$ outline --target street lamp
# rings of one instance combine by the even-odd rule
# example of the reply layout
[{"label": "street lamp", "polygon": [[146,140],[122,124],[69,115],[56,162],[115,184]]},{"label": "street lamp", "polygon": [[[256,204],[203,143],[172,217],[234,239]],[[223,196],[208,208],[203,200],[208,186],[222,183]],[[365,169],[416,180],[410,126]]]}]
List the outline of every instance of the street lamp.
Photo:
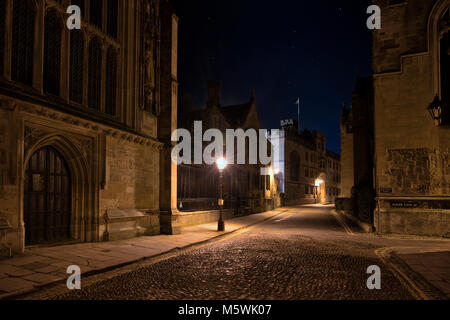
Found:
[{"label": "street lamp", "polygon": [[315,191],[316,189],[315,196],[315,202],[317,205],[317,201],[318,191],[319,187],[323,184],[324,181],[321,179],[316,179],[315,184]]},{"label": "street lamp", "polygon": [[442,125],[442,121],[443,119],[442,115],[443,103],[440,99],[438,95],[437,94],[433,101],[429,106],[428,108],[427,108],[434,122],[437,127],[441,125]]},{"label": "street lamp", "polygon": [[227,165],[227,161],[223,158],[219,158],[216,162],[216,164],[219,170],[220,175],[219,176],[220,191],[219,202],[220,214],[218,224],[218,231],[225,231],[225,225],[223,217],[223,207],[224,203],[223,194],[223,172]]}]

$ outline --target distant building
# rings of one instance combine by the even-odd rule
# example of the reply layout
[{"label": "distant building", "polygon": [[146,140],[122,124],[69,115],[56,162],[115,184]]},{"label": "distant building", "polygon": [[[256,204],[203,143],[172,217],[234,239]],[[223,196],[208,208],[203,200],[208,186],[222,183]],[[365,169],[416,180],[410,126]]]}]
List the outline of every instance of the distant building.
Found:
[{"label": "distant building", "polygon": [[[179,223],[184,226],[217,221],[218,213],[218,197],[219,193],[218,170],[215,165],[189,165],[183,164],[178,167],[178,185],[177,200],[178,210],[183,213],[183,217],[179,219]],[[252,213],[257,213],[274,208],[278,204],[275,200],[276,194],[274,190],[276,183],[273,177],[261,176],[261,165],[242,165],[234,164],[228,166],[224,172],[224,209],[227,217]],[[208,84],[208,98],[205,109],[193,109],[188,107],[186,111],[181,110],[179,127],[189,130],[194,137],[194,121],[202,121],[203,132],[209,129],[219,129],[225,138],[227,129],[254,129],[258,131],[261,126],[254,93],[246,103],[226,107],[221,104],[221,96],[220,85],[212,80]],[[226,156],[226,149],[223,154]],[[248,139],[246,145],[248,149]]]},{"label": "distant building", "polygon": [[13,228],[8,231],[6,244],[19,253],[27,246],[68,242],[92,242],[128,238],[143,235],[159,234],[161,225],[160,216],[171,215],[172,184],[176,182],[176,172],[170,162],[170,134],[176,127],[177,105],[177,19],[166,0],[71,0],[82,9],[82,29],[70,31],[66,26],[68,1],[20,0],[1,0],[0,5],[0,218],[8,221]]},{"label": "distant building", "polygon": [[334,203],[336,197],[341,194],[341,167],[339,155],[326,149],[326,136],[317,131],[310,132],[306,130],[298,134],[298,120],[285,120],[281,122],[281,129],[280,136],[273,140],[277,140],[281,147],[281,154],[278,162],[274,166],[279,169],[280,189],[282,200],[282,204],[287,206],[305,204],[321,203],[322,204]]},{"label": "distant building", "polygon": [[381,233],[403,233],[440,236],[450,236],[450,25],[449,0],[419,0],[397,1],[374,0],[373,3],[380,6],[382,11],[382,30],[374,30],[373,37],[374,122],[376,186],[378,205],[374,212],[375,226]]}]

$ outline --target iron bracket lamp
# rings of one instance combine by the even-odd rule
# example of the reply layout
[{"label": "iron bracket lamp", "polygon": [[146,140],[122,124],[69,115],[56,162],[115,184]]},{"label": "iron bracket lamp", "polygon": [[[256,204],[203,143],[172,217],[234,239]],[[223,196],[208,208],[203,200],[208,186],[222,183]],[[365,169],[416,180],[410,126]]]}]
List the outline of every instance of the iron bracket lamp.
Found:
[{"label": "iron bracket lamp", "polygon": [[439,97],[439,95],[436,95],[432,103],[429,105],[428,110],[434,122],[437,127],[443,125],[443,113],[444,105],[442,101]]}]

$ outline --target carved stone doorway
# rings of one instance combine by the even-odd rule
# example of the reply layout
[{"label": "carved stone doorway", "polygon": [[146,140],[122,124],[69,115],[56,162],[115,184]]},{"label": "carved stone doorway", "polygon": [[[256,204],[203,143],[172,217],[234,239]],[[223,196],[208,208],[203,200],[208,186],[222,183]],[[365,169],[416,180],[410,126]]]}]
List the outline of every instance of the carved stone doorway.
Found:
[{"label": "carved stone doorway", "polygon": [[31,157],[28,163],[25,175],[24,198],[25,245],[29,246],[31,245],[48,244],[62,242],[70,239],[71,207],[72,207],[71,194],[71,176],[66,162],[62,155],[54,148],[47,146],[35,152]]}]

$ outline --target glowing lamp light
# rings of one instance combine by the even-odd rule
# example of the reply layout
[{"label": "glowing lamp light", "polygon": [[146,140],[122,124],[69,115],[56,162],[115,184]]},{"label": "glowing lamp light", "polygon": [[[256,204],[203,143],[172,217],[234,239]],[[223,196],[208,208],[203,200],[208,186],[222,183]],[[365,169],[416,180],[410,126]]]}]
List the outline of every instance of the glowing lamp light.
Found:
[{"label": "glowing lamp light", "polygon": [[227,161],[223,158],[221,158],[216,161],[216,162],[218,169],[222,171],[223,170],[225,169],[227,165]]},{"label": "glowing lamp light", "polygon": [[277,175],[281,172],[280,171],[279,169],[275,169],[274,172],[275,175]]},{"label": "glowing lamp light", "polygon": [[436,126],[440,126],[442,123],[442,114],[443,104],[438,95],[436,95],[436,96],[432,103],[429,105],[428,110]]},{"label": "glowing lamp light", "polygon": [[316,188],[317,187],[320,187],[323,183],[324,181],[320,179],[317,179],[315,183]]}]

